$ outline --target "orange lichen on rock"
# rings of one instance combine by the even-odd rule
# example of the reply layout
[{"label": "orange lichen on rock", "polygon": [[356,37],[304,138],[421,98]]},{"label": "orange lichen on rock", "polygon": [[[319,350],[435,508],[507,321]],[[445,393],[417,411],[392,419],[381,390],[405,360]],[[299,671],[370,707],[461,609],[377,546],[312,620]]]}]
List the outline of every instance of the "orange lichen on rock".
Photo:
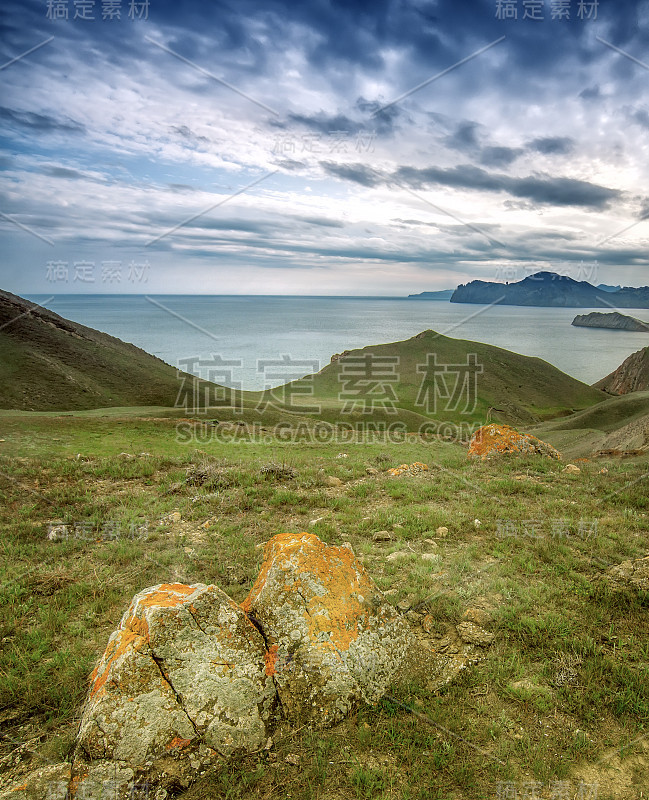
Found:
[{"label": "orange lichen on rock", "polygon": [[316,725],[332,724],[347,713],[352,702],[362,698],[374,703],[384,692],[390,677],[401,662],[410,634],[408,626],[392,606],[384,602],[378,589],[348,545],[339,546],[327,545],[312,533],[280,533],[266,544],[263,563],[258,576],[242,607],[261,625],[267,641],[266,674],[272,675],[287,716],[294,721],[307,719]]},{"label": "orange lichen on rock", "polygon": [[276,666],[278,655],[278,645],[274,643],[266,652],[264,657],[265,663],[265,672],[268,677],[272,676],[276,674]]},{"label": "orange lichen on rock", "polygon": [[95,667],[91,675],[91,680],[90,697],[93,698],[99,693],[105,690],[105,686],[110,674],[112,664],[131,650],[136,651],[146,644],[146,639],[131,630],[128,629],[124,630],[119,630],[114,637],[109,642],[100,663]]},{"label": "orange lichen on rock", "polygon": [[[284,533],[276,536],[267,543],[264,553],[264,563],[249,595],[242,605],[244,611],[249,611],[267,584],[269,570],[273,568],[289,576],[289,580],[282,583],[279,594],[285,596],[299,595],[304,604],[303,619],[310,636],[317,636],[321,633],[329,633],[329,641],[339,650],[347,650],[351,642],[357,637],[366,613],[365,599],[377,590],[373,582],[360,566],[350,548],[343,546],[328,546],[315,535],[307,533],[297,534]],[[313,591],[314,581],[318,589]]]},{"label": "orange lichen on rock", "polygon": [[398,476],[404,474],[412,475],[421,473],[429,470],[428,465],[422,462],[415,462],[409,465],[407,464],[402,464],[397,467],[393,468],[387,470],[387,473],[392,476]]},{"label": "orange lichen on rock", "polygon": [[181,737],[175,736],[167,746],[166,746],[168,750],[176,749],[179,750],[188,745],[192,743],[192,739],[185,739]]},{"label": "orange lichen on rock", "polygon": [[172,584],[161,584],[156,591],[152,592],[141,599],[139,604],[149,607],[155,606],[162,607],[171,607],[180,605],[185,601],[186,597],[196,591],[196,587],[178,583]]},{"label": "orange lichen on rock", "polygon": [[483,460],[495,455],[508,454],[531,455],[537,454],[560,460],[562,456],[554,447],[531,435],[522,433],[507,425],[497,424],[489,424],[478,429],[470,440],[468,454],[470,458],[482,458]]}]

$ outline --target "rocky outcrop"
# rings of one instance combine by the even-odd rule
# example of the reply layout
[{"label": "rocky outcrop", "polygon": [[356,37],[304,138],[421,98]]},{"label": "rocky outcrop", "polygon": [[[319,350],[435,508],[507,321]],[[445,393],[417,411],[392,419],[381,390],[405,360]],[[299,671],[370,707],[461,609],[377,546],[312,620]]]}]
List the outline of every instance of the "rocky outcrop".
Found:
[{"label": "rocky outcrop", "polygon": [[375,703],[383,696],[415,643],[409,624],[385,599],[348,546],[327,546],[316,535],[284,533],[267,542],[260,574],[241,607],[214,585],[159,584],[135,595],[91,676],[89,693],[83,710],[72,764],[57,764],[31,773],[23,783],[0,796],[18,800],[64,800],[68,798],[127,800],[139,796],[167,798],[190,786],[205,770],[235,753],[251,753],[267,747],[269,734],[280,719],[321,727],[336,723],[361,701]]},{"label": "rocky outcrop", "polygon": [[597,312],[591,312],[590,314],[578,315],[572,320],[572,326],[589,327],[649,333],[649,324],[630,316],[621,314],[618,312],[607,313]]},{"label": "rocky outcrop", "polygon": [[345,356],[350,354],[351,350],[344,350],[344,351],[338,354],[334,354],[331,356],[330,363],[334,363],[340,360],[345,357]]},{"label": "rocky outcrop", "polygon": [[268,646],[266,673],[273,676],[284,714],[293,722],[325,727],[343,718],[358,701],[375,703],[382,697],[403,660],[411,639],[409,626],[392,606],[387,603],[349,546],[327,546],[315,534],[286,534],[275,536],[266,545],[263,564],[256,582],[242,606],[263,630]]},{"label": "rocky outcrop", "polygon": [[644,391],[649,390],[649,346],[629,356],[617,369],[593,385],[594,387],[605,391],[611,394],[621,395],[636,391]]},{"label": "rocky outcrop", "polygon": [[449,302],[462,303],[497,304],[532,306],[571,307],[602,307],[649,308],[649,287],[626,287],[614,292],[600,290],[586,281],[576,281],[569,277],[546,271],[542,271],[514,283],[488,282],[477,280],[458,286]]},{"label": "rocky outcrop", "polygon": [[504,454],[529,455],[541,455],[555,459],[561,459],[561,454],[552,446],[529,434],[524,434],[507,425],[495,424],[489,424],[478,429],[470,440],[468,454],[470,458],[478,458],[485,459]]}]

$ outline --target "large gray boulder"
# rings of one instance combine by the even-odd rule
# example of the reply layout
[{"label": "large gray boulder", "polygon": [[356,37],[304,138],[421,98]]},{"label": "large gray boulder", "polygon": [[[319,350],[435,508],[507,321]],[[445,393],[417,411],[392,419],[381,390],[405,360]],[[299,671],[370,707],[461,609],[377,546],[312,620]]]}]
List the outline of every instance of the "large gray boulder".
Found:
[{"label": "large gray boulder", "polygon": [[331,725],[344,717],[357,701],[375,703],[383,696],[401,665],[412,639],[409,624],[384,598],[349,546],[328,546],[315,535],[286,533],[275,536],[267,543],[260,573],[243,607],[264,632],[268,648],[268,671],[274,678],[284,714],[294,723],[307,723],[317,726]]},{"label": "large gray boulder", "polygon": [[81,717],[77,755],[84,761],[108,760],[143,773],[159,770],[159,763],[171,756],[191,773],[203,765],[236,751],[249,752],[261,748],[266,740],[266,729],[276,696],[274,684],[264,668],[265,640],[237,604],[215,586],[163,584],[142,591],[133,599],[93,673],[89,695]]}]

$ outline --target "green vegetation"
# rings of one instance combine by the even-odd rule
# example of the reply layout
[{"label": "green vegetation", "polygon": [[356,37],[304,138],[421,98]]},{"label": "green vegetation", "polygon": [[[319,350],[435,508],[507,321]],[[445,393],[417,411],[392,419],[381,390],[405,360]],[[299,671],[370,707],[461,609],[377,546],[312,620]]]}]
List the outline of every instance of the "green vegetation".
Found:
[{"label": "green vegetation", "polygon": [[[225,397],[258,417],[262,424],[272,424],[277,412],[253,412],[256,407],[269,403],[295,418],[296,412],[307,418],[352,424],[372,422],[386,426],[397,423],[415,432],[428,422],[480,425],[487,419],[526,424],[588,407],[605,399],[607,395],[574,379],[541,359],[522,356],[490,345],[446,337],[428,330],[406,341],[367,347],[350,353],[313,376],[267,392],[229,392],[216,385],[187,376],[183,385],[174,368],[132,345],[68,320],[7,293],[0,291],[0,408],[40,411],[109,408],[124,406],[194,406],[197,396],[210,402]],[[470,373],[457,372],[472,359],[480,371],[474,384]],[[354,359],[368,357],[367,365],[354,364]],[[437,363],[424,370],[430,355]],[[452,365],[450,372],[443,376],[444,365]],[[428,393],[419,394],[428,383]]]},{"label": "green vegetation", "polygon": [[[391,359],[400,380],[390,385],[397,399],[394,403],[400,417],[382,411],[382,402],[374,404],[372,419],[391,422],[402,418],[412,431],[428,420],[483,424],[493,411],[493,420],[527,424],[588,407],[605,399],[605,394],[567,375],[541,359],[524,356],[488,344],[446,337],[429,330],[405,341],[366,347],[351,351],[343,358],[327,366],[311,379],[289,384],[282,390],[289,393],[291,387],[312,387],[313,401],[320,404],[320,419],[353,421],[362,419],[362,408],[343,412],[345,403],[338,398],[341,391],[351,395],[356,387],[353,376],[359,374],[359,367],[353,367],[352,359],[361,359],[365,356],[375,359]],[[436,408],[419,397],[422,382],[434,373],[421,370],[430,353],[436,355],[438,368],[446,364],[455,366],[445,380],[445,389],[451,396],[458,380],[456,367],[468,364],[472,356],[481,370],[477,377],[475,404],[460,401],[455,409],[452,402],[438,401]],[[383,363],[384,375],[390,370],[388,362]],[[281,396],[281,390],[275,390],[275,397]],[[369,391],[361,399],[371,398]],[[466,391],[464,399],[471,394]]]},{"label": "green vegetation", "polygon": [[180,385],[177,370],[159,359],[130,344],[95,330],[67,320],[54,313],[4,291],[0,291],[0,408],[32,410],[66,410],[124,406],[174,405]]},{"label": "green vegetation", "polygon": [[[229,429],[179,420],[180,411],[149,408],[63,414],[2,413],[0,423],[0,504],[5,511],[0,528],[3,562],[0,605],[0,774],[12,775],[68,756],[90,672],[133,594],[147,586],[167,581],[216,583],[239,602],[246,596],[261,560],[261,544],[280,531],[311,530],[329,543],[349,541],[391,603],[411,605],[410,620],[423,637],[423,621],[440,649],[468,607],[488,607],[494,644],[476,650],[479,659],[447,686],[433,685],[426,663],[407,672],[377,707],[362,707],[331,731],[278,730],[271,750],[225,763],[184,794],[186,798],[476,798],[496,797],[508,781],[519,793],[531,781],[542,782],[544,799],[553,781],[567,781],[574,797],[581,781],[599,784],[598,799],[638,797],[649,749],[649,596],[641,591],[613,591],[598,577],[611,565],[646,554],[649,523],[646,462],[612,460],[582,461],[580,475],[562,474],[564,463],[534,458],[469,463],[462,445],[407,435],[399,441],[347,439],[343,442],[283,441],[270,434],[250,442],[227,435]],[[385,469],[417,461],[429,464],[429,472],[392,478]],[[392,541],[374,543],[373,533],[388,530]],[[290,417],[274,411],[266,427]],[[575,387],[575,405],[591,396]],[[344,484],[328,487],[326,476],[337,476]],[[407,557],[387,560],[395,551],[407,551]],[[322,373],[334,386],[334,369]],[[177,437],[176,425],[191,426]],[[421,559],[432,550],[438,560]]]}]

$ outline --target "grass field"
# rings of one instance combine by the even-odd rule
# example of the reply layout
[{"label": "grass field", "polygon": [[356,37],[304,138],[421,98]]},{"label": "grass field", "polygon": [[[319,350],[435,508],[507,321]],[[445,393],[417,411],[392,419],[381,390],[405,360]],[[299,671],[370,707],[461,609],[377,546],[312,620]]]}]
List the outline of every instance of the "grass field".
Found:
[{"label": "grass field", "polygon": [[[372,576],[431,646],[443,650],[468,608],[483,609],[495,638],[490,647],[476,649],[476,661],[447,686],[435,686],[415,664],[376,707],[361,707],[341,725],[324,732],[280,730],[270,751],[226,762],[186,794],[186,798],[438,798],[553,797],[646,798],[649,769],[649,596],[637,591],[611,591],[599,577],[609,566],[648,553],[649,495],[647,461],[580,461],[581,474],[562,474],[565,463],[534,458],[470,464],[461,445],[411,436],[399,441],[284,442],[267,435],[254,442],[214,435],[177,434],[179,412],[152,408],[62,415],[7,413],[0,416],[0,483],[2,567],[0,639],[0,787],[38,765],[68,758],[90,672],[133,594],[159,582],[216,583],[238,601],[244,600],[259,567],[262,543],[278,532],[310,530],[332,545],[349,541]],[[428,472],[392,478],[386,468],[419,460],[429,465]],[[374,543],[374,532],[388,530],[392,541]],[[328,487],[327,476],[339,477],[343,485]]]}]

